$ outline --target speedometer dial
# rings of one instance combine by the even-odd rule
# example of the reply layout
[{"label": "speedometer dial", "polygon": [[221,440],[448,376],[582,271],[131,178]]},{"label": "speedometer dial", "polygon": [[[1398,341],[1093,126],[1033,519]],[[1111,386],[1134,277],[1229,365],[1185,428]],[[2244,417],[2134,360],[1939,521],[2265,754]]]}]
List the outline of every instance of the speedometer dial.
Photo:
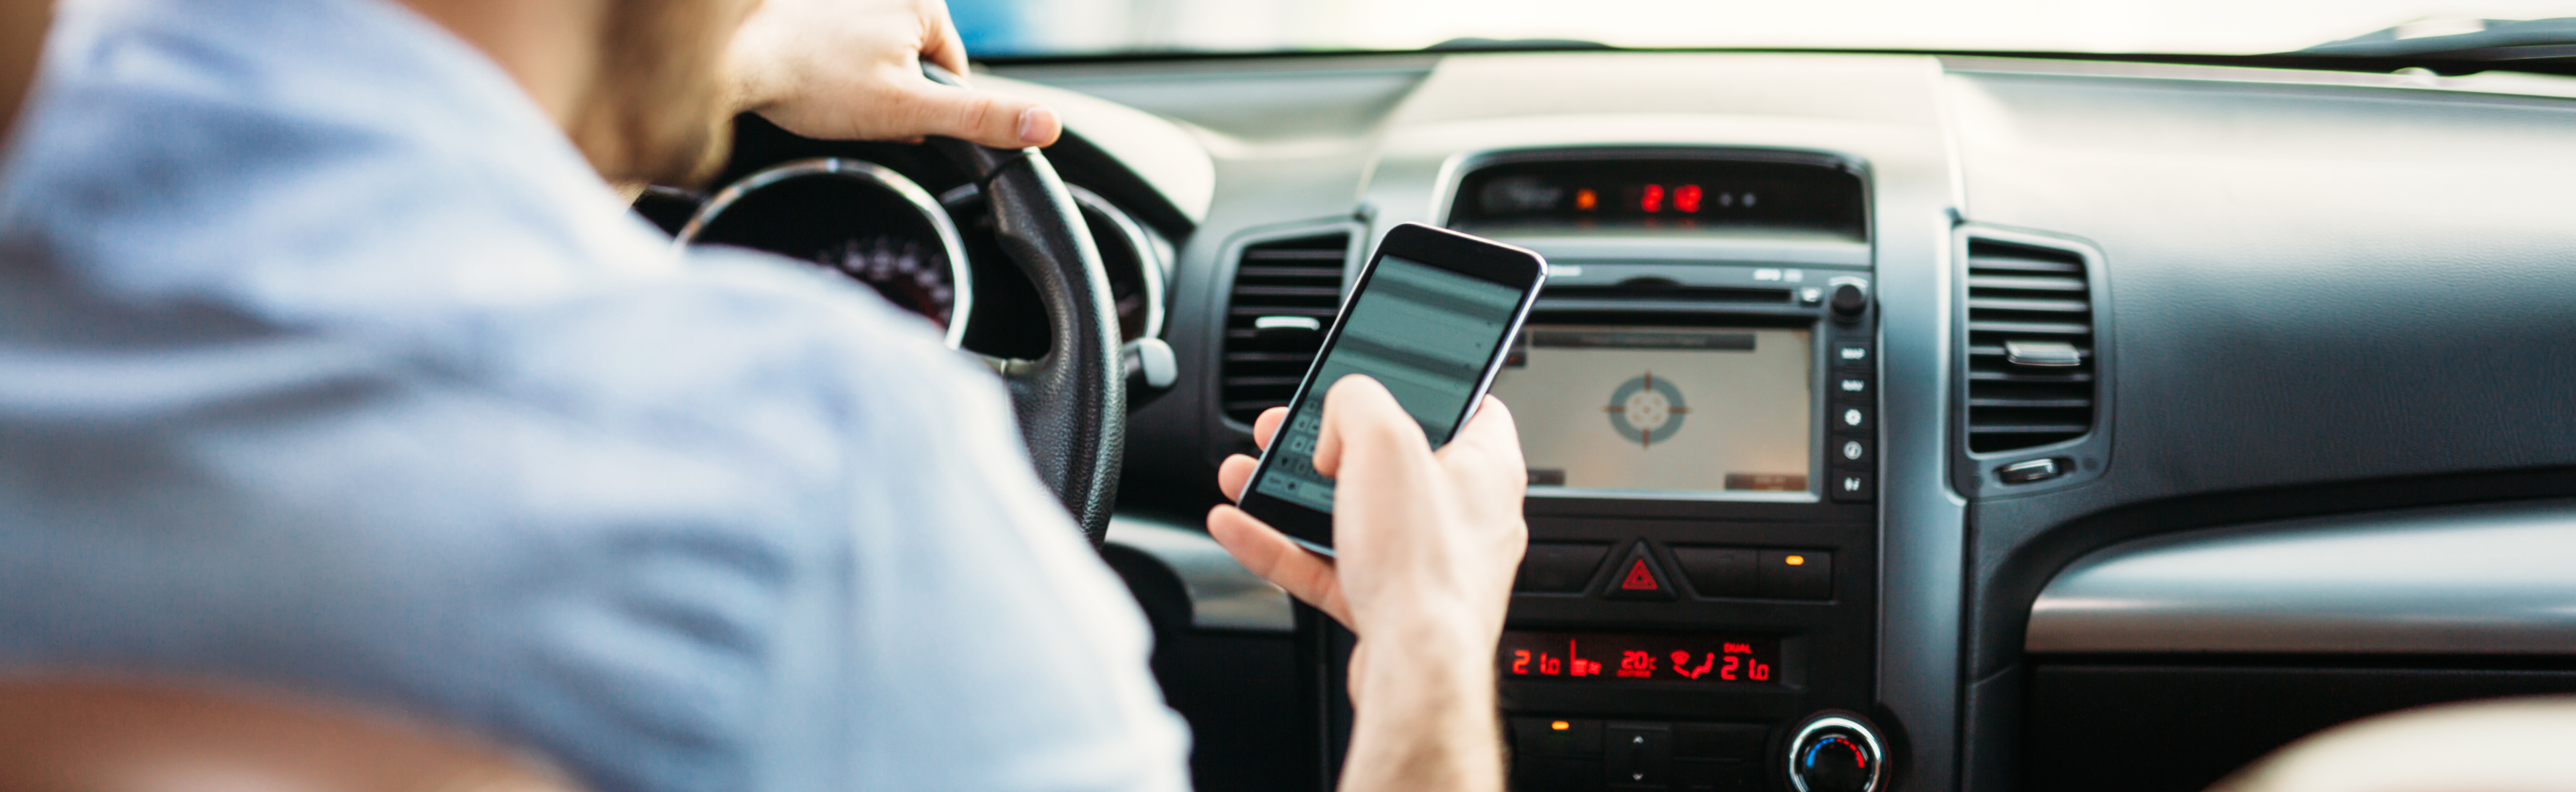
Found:
[{"label": "speedometer dial", "polygon": [[785,163],[747,176],[713,196],[678,234],[680,243],[742,246],[811,261],[865,283],[896,306],[923,316],[944,329],[948,345],[959,346],[972,310],[973,281],[953,221],[928,193],[906,177],[880,165],[859,160],[828,158]]},{"label": "speedometer dial", "polygon": [[946,253],[917,239],[908,239],[889,234],[876,234],[863,239],[850,239],[837,250],[819,251],[813,259],[868,285],[895,304],[928,318],[945,328],[954,316],[957,290]]}]

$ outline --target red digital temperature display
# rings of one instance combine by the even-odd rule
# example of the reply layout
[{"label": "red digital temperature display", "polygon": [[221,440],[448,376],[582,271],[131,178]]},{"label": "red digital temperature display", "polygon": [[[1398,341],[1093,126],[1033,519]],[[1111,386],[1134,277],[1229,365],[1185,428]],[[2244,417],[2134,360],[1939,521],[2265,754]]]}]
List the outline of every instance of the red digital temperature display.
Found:
[{"label": "red digital temperature display", "polygon": [[1779,641],[1775,638],[1711,635],[1647,635],[1592,633],[1553,633],[1510,631],[1504,634],[1499,647],[1499,675],[1505,679],[1574,681],[1611,683],[1652,681],[1709,685],[1773,685],[1781,683]]},{"label": "red digital temperature display", "polygon": [[1555,157],[1485,164],[1460,179],[1448,220],[1453,227],[1488,233],[1559,233],[1606,229],[1688,234],[1770,234],[1823,235],[1859,241],[1866,240],[1865,188],[1855,167],[1828,158],[1780,153],[1759,154],[1739,152],[1734,157],[1614,157],[1602,159],[1562,159]]}]

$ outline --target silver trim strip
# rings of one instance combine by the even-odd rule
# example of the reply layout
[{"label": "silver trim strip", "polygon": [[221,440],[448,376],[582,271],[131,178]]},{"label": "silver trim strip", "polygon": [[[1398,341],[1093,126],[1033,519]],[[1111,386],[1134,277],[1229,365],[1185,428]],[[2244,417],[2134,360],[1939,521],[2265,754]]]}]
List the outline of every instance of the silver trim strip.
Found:
[{"label": "silver trim strip", "polygon": [[1132,216],[1100,196],[1080,186],[1067,185],[1068,190],[1080,205],[1100,212],[1121,234],[1136,253],[1136,266],[1143,284],[1144,295],[1147,305],[1146,325],[1139,338],[1159,338],[1165,322],[1165,295],[1164,269],[1154,242]]},{"label": "silver trim strip", "polygon": [[2576,653],[2576,499],[2316,518],[2185,533],[2113,546],[2081,559],[2049,583],[2034,605],[2024,648],[2032,653],[2118,653],[2149,652],[2555,654]]},{"label": "silver trim strip", "polygon": [[[1110,201],[1080,186],[1067,184],[1066,188],[1079,207],[1102,214],[1137,254],[1134,263],[1142,280],[1147,306],[1146,327],[1138,338],[1160,338],[1165,321],[1165,288],[1166,268],[1155,241],[1133,217]],[[960,185],[939,195],[938,200],[943,206],[958,206],[980,198],[980,188],[974,183]]]},{"label": "silver trim strip", "polygon": [[1294,630],[1293,609],[1288,595],[1277,586],[1248,572],[1206,533],[1163,521],[1127,515],[1113,515],[1107,534],[1107,543],[1133,549],[1157,560],[1177,575],[1190,599],[1193,628],[1286,633]]},{"label": "silver trim strip", "polygon": [[944,343],[952,349],[960,347],[972,311],[974,291],[970,264],[965,255],[962,238],[947,211],[923,188],[898,172],[873,162],[844,158],[814,158],[784,163],[750,174],[715,193],[675,236],[675,246],[686,248],[705,227],[736,202],[755,191],[792,178],[820,175],[842,176],[873,184],[898,195],[914,206],[934,228],[947,255],[955,291],[954,303],[945,333]]}]

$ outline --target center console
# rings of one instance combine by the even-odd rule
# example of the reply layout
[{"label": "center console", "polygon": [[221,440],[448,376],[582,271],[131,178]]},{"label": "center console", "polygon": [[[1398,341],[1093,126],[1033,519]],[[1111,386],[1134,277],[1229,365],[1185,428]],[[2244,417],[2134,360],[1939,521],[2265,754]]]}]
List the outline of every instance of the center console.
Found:
[{"label": "center console", "polygon": [[1613,148],[1498,152],[1459,158],[1445,175],[1448,226],[1537,249],[1551,260],[1551,279],[1493,390],[1514,409],[1528,460],[1530,541],[1496,662],[1518,790],[1867,790],[1883,788],[1883,765],[1903,755],[1903,738],[1882,728],[1877,702],[1879,364],[1865,166],[1834,154],[1774,150]]}]

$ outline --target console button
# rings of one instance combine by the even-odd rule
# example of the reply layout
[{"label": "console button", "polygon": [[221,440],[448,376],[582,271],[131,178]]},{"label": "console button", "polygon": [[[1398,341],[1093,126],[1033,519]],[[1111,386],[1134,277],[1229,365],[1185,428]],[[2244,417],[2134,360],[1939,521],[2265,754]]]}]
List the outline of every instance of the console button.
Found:
[{"label": "console button", "polygon": [[1674,547],[1672,553],[1698,595],[1705,597],[1757,597],[1755,551],[1739,548],[1701,547]]},{"label": "console button", "polygon": [[1803,550],[1763,550],[1759,557],[1759,587],[1763,596],[1782,599],[1827,600],[1832,598],[1832,556],[1830,552]]},{"label": "console button", "polygon": [[1872,453],[1873,439],[1866,437],[1835,437],[1829,442],[1835,465],[1866,466],[1874,464],[1874,457]]},{"label": "console button", "polygon": [[1514,591],[1540,593],[1579,593],[1585,589],[1611,546],[1606,543],[1579,543],[1533,542],[1528,545],[1514,584]]},{"label": "console button", "polygon": [[1873,503],[1875,494],[1874,477],[1871,473],[1857,470],[1835,470],[1828,479],[1828,491],[1834,501],[1848,503]]},{"label": "console button", "polygon": [[1674,754],[1677,758],[1753,760],[1759,758],[1769,732],[1766,726],[1755,724],[1676,724],[1674,728]]},{"label": "console button", "polygon": [[1833,286],[1830,301],[1830,308],[1835,315],[1847,319],[1858,318],[1868,307],[1868,292],[1861,284],[1853,282],[1841,282]]},{"label": "console button", "polygon": [[1602,753],[1603,721],[1598,720],[1515,717],[1511,721],[1517,754],[1524,756],[1598,756]]},{"label": "console button", "polygon": [[1836,433],[1865,433],[1874,429],[1875,425],[1872,406],[1859,404],[1839,404],[1834,406],[1831,412],[1832,428]]},{"label": "console button", "polygon": [[1613,786],[1662,786],[1670,783],[1672,766],[1670,726],[1663,724],[1628,723],[1611,723],[1606,728],[1604,780]]},{"label": "console button", "polygon": [[1639,541],[1630,551],[1615,570],[1607,592],[1608,597],[1616,599],[1650,599],[1655,600],[1672,599],[1675,591],[1667,581],[1666,576],[1647,551],[1645,543]]},{"label": "console button", "polygon": [[1833,344],[1831,354],[1834,366],[1841,369],[1863,371],[1868,371],[1874,368],[1871,343],[1864,341],[1840,341]]},{"label": "console button", "polygon": [[1831,378],[1829,386],[1833,399],[1839,402],[1850,402],[1869,403],[1874,397],[1873,378],[1863,374],[1842,373]]}]

